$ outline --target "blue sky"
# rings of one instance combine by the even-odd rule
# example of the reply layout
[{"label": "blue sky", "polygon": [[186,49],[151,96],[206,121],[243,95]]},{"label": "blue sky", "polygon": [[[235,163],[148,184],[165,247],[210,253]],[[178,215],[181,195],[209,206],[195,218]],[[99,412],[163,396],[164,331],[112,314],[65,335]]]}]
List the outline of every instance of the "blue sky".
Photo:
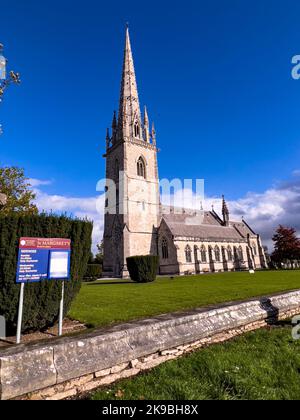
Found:
[{"label": "blue sky", "polygon": [[0,40],[5,46],[5,54],[9,59],[9,66],[21,72],[22,86],[10,88],[0,109],[0,118],[6,132],[1,138],[0,164],[23,166],[30,178],[52,181],[43,187],[45,194],[69,197],[94,197],[96,181],[104,176],[105,163],[103,157],[106,127],[111,123],[112,113],[118,106],[123,49],[125,21],[129,22],[141,103],[147,104],[150,116],[155,122],[160,150],[159,164],[160,178],[204,178],[206,182],[206,195],[219,196],[224,193],[234,203],[249,194],[263,194],[284,180],[289,180],[293,171],[299,170],[300,108],[300,81],[291,79],[292,57],[300,52],[300,35],[299,26],[300,4],[298,0],[278,0],[152,1],[148,3],[88,0],[83,2],[64,0],[16,0],[1,5],[1,19]]}]

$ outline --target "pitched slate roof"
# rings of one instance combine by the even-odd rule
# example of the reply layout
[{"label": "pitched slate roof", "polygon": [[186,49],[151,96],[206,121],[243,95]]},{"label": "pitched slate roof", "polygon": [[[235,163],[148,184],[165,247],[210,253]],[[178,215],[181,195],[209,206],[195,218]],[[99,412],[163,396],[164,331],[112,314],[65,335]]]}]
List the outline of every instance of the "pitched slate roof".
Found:
[{"label": "pitched slate roof", "polygon": [[253,232],[242,222],[231,222],[229,226],[223,226],[218,216],[215,212],[195,211],[188,210],[184,213],[178,214],[177,212],[173,213],[163,214],[162,217],[174,237],[186,237],[207,240],[226,240],[243,241],[247,239],[247,233],[253,235]]},{"label": "pitched slate roof", "polygon": [[255,235],[255,234],[247,224],[243,221],[241,222],[230,222],[230,226],[234,227],[242,236],[247,238],[248,233],[251,236]]}]

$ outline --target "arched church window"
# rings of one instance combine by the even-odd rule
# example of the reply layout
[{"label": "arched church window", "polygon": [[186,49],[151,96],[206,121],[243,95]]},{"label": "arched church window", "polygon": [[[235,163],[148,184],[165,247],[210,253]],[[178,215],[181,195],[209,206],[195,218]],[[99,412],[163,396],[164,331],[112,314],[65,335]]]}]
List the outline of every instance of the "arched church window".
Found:
[{"label": "arched church window", "polygon": [[225,247],[222,246],[221,250],[222,260],[225,264],[227,261],[226,251]]},{"label": "arched church window", "polygon": [[204,245],[201,248],[201,259],[202,263],[206,263],[207,262],[207,258],[206,249]]},{"label": "arched church window", "polygon": [[217,245],[214,250],[215,254],[215,258],[216,262],[220,262],[221,260],[221,258],[220,249]]},{"label": "arched church window", "polygon": [[146,170],[145,163],[142,157],[141,156],[138,160],[137,165],[137,175],[142,177],[145,178],[146,178]]},{"label": "arched church window", "polygon": [[166,239],[167,238],[163,238],[162,243],[162,258],[165,260],[169,258],[168,243]]},{"label": "arched church window", "polygon": [[200,262],[198,256],[198,251],[199,249],[197,245],[195,245],[194,248],[194,259],[195,263],[199,263]]},{"label": "arched church window", "polygon": [[191,249],[189,245],[187,245],[185,249],[186,262],[189,263],[193,262],[192,261],[192,253]]},{"label": "arched church window", "polygon": [[213,261],[213,250],[211,246],[208,247],[209,262],[212,263]]},{"label": "arched church window", "polygon": [[229,245],[227,249],[228,261],[232,261],[233,259],[232,249]]},{"label": "arched church window", "polygon": [[255,243],[253,243],[252,246],[254,256],[257,256],[257,249]]},{"label": "arched church window", "polygon": [[244,259],[243,250],[241,246],[238,248],[238,257],[240,261],[244,261]]},{"label": "arched church window", "polygon": [[140,136],[140,130],[139,123],[136,121],[134,124],[134,134],[136,138],[139,138]]}]

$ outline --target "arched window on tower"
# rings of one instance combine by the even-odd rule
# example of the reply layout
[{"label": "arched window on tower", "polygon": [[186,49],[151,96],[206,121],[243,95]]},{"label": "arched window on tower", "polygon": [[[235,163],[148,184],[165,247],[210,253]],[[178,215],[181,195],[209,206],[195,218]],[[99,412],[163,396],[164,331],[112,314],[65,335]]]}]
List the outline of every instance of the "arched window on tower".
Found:
[{"label": "arched window on tower", "polygon": [[201,259],[202,263],[206,263],[207,262],[207,258],[206,249],[204,245],[201,248]]},{"label": "arched window on tower", "polygon": [[221,260],[221,258],[220,249],[217,245],[214,250],[215,254],[215,258],[216,262],[220,262]]},{"label": "arched window on tower", "polygon": [[134,124],[134,134],[136,138],[140,138],[140,129],[138,121],[137,120]]},{"label": "arched window on tower", "polygon": [[142,177],[145,178],[146,178],[146,168],[144,160],[141,156],[138,160],[137,165],[137,175]]},{"label": "arched window on tower", "polygon": [[193,262],[192,261],[192,253],[191,249],[189,245],[187,245],[185,249],[186,262],[189,263]]},{"label": "arched window on tower", "polygon": [[168,243],[166,238],[163,238],[162,243],[162,258],[165,260],[169,258],[169,256]]}]

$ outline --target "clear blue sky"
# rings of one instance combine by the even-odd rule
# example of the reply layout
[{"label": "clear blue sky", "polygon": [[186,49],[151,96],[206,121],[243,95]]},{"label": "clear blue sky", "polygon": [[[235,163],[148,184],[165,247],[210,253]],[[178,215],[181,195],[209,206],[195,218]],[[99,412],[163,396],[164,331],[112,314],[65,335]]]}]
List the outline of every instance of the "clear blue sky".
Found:
[{"label": "clear blue sky", "polygon": [[76,196],[93,196],[97,179],[104,177],[104,165],[105,129],[111,122],[113,110],[118,107],[125,22],[129,22],[141,103],[148,105],[150,118],[155,120],[160,150],[159,160],[160,177],[205,178],[207,195],[226,194],[229,199],[235,199],[250,191],[262,192],[277,179],[287,178],[293,170],[299,169],[300,109],[300,83],[291,78],[291,57],[300,53],[300,0],[217,0],[129,2],[119,1],[106,2],[97,0],[74,1],[64,0],[15,0],[1,3],[0,41],[4,44],[10,66],[22,74],[22,86],[10,88],[0,109],[0,119],[5,127],[5,134],[0,141],[0,164],[23,166],[29,177],[54,180],[47,192]]}]

